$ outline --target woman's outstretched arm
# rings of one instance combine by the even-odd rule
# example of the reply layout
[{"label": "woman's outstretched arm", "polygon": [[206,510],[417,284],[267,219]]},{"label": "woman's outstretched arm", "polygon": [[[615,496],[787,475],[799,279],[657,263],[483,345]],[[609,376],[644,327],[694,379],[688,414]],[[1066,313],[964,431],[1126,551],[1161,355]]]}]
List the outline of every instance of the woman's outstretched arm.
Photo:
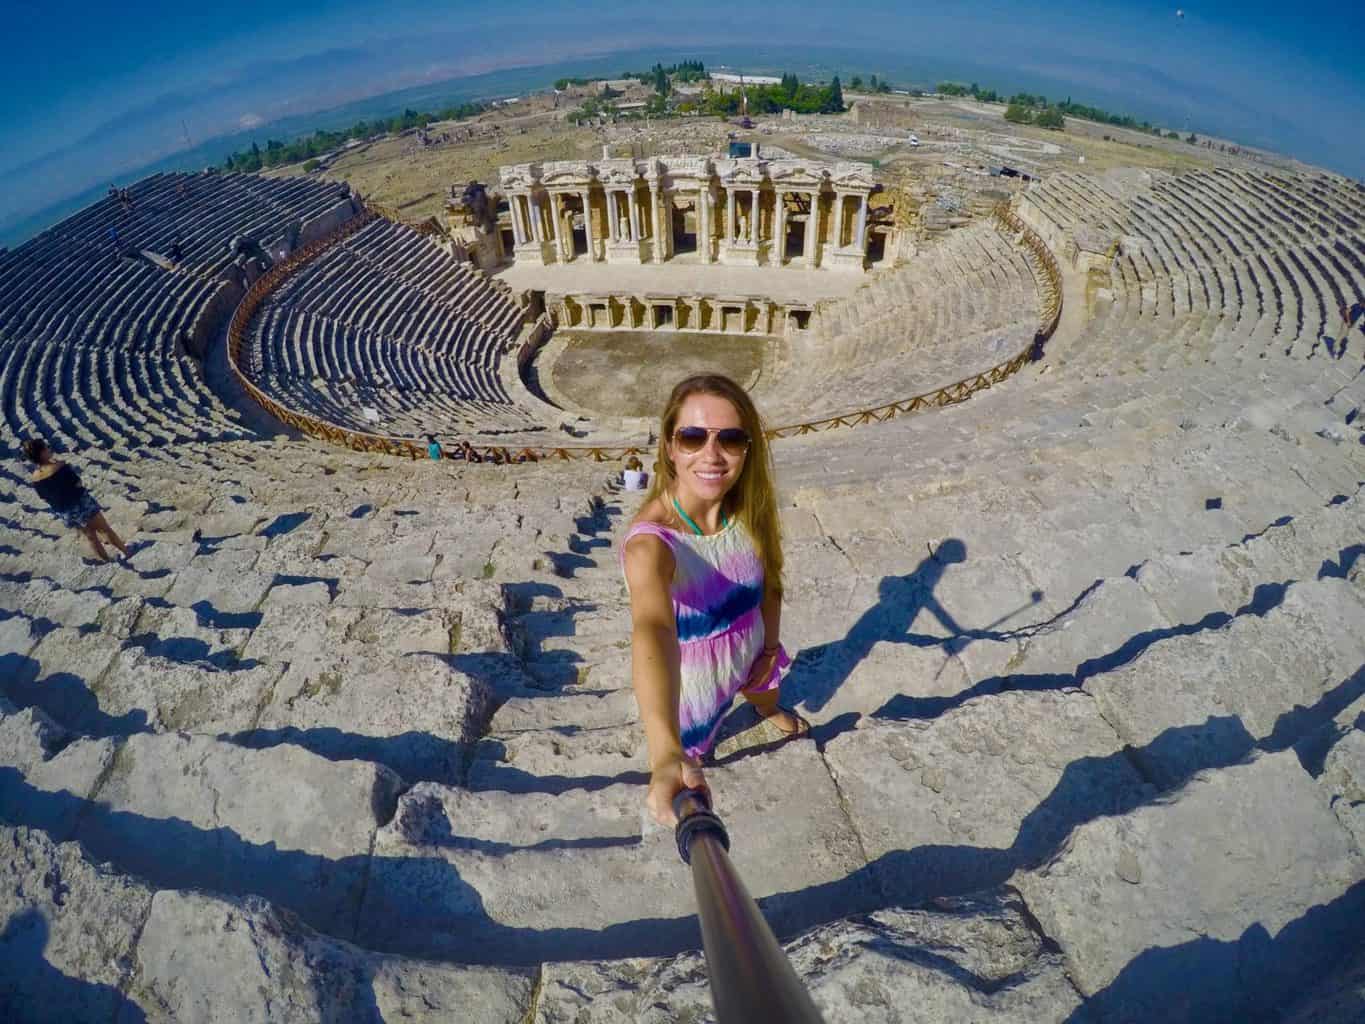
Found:
[{"label": "woman's outstretched arm", "polygon": [[680,653],[669,587],[674,569],[674,559],[666,544],[657,537],[642,535],[628,541],[624,556],[625,574],[631,597],[632,631],[632,681],[646,738],[651,776],[645,805],[658,822],[671,826],[675,821],[671,803],[678,790],[705,785],[700,768],[685,757],[681,741],[679,715],[680,685]]}]

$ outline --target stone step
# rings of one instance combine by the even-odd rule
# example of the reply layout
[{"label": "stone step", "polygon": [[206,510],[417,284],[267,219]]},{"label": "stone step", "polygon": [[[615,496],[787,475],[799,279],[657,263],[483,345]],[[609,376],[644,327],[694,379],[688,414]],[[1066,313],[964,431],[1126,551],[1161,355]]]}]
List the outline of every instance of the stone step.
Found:
[{"label": "stone step", "polygon": [[527,969],[470,967],[383,956],[313,931],[292,914],[258,896],[220,897],[201,892],[152,886],[94,862],[78,842],[56,843],[36,829],[0,827],[0,914],[9,922],[0,943],[8,970],[4,1006],[13,1019],[142,1020],[159,1024],[227,1019],[372,1020],[403,1018],[433,1022],[457,1017],[495,1024],[520,1024],[532,1011],[535,972]]},{"label": "stone step", "polygon": [[[476,962],[521,963],[546,959],[658,955],[696,947],[698,935],[685,867],[677,860],[670,831],[644,825],[638,783],[587,779],[588,786],[560,790],[554,778],[541,776],[541,788],[520,792],[457,789],[423,782],[403,795],[395,820],[377,838],[360,930],[375,949]],[[787,746],[763,761],[748,760],[713,769],[710,780],[731,831],[735,862],[780,935],[875,904],[861,872],[862,863],[829,776],[812,744]],[[789,800],[771,797],[774,772],[804,798],[803,810],[794,816]]]},{"label": "stone step", "polygon": [[[935,1021],[1062,1021],[1078,1011],[1079,999],[1059,968],[1060,959],[1029,926],[1026,906],[1013,894],[998,892],[968,898],[937,901],[928,907],[889,908],[817,928],[785,944],[785,953],[827,1022],[902,1021],[926,1024]],[[701,954],[691,953],[658,961],[570,962],[544,965],[538,1003],[540,1023],[589,1018],[619,1024],[712,1019]]]},{"label": "stone step", "polygon": [[74,740],[34,710],[16,712],[10,705],[0,722],[11,741],[5,744],[4,823],[41,828],[56,837],[78,839],[95,857],[157,886],[204,889],[228,895],[257,894],[273,900],[333,934],[350,935],[365,876],[376,825],[390,817],[403,782],[385,767],[361,761],[331,761],[290,744],[257,750],[203,736],[138,734],[122,739]]},{"label": "stone step", "polygon": [[1065,847],[1046,863],[1019,873],[1013,880],[1043,931],[1063,948],[1070,976],[1087,1000],[1087,1008],[1099,1019],[1131,1015],[1177,1021],[1268,1019],[1365,938],[1365,861],[1292,751],[1283,751],[1193,776],[1176,793],[1123,814],[1099,817],[1076,826]]},{"label": "stone step", "polygon": [[1274,607],[1235,616],[1214,632],[1196,627],[1149,645],[1127,663],[1084,679],[1085,692],[1092,693],[1105,717],[1133,749],[1147,776],[1167,788],[1205,767],[1218,767],[1256,747],[1278,751],[1296,743],[1364,693],[1365,635],[1358,626],[1365,621],[1365,600],[1344,580],[1327,579],[1290,585]]}]

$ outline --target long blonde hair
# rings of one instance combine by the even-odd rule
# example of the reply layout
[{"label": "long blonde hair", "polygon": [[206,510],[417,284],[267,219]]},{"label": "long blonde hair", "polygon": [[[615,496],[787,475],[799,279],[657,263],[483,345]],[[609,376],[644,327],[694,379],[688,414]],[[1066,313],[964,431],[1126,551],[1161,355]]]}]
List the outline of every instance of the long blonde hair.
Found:
[{"label": "long blonde hair", "polygon": [[730,515],[745,526],[754,541],[764,569],[765,587],[778,594],[782,592],[783,556],[772,459],[761,415],[745,390],[728,377],[718,374],[698,374],[682,380],[672,390],[662,415],[655,468],[645,500],[645,507],[658,498],[667,508],[676,482],[675,470],[666,450],[676,427],[678,416],[685,401],[694,394],[712,395],[729,401],[739,414],[743,427],[750,437],[750,447],[738,479],[726,496],[731,505]]}]

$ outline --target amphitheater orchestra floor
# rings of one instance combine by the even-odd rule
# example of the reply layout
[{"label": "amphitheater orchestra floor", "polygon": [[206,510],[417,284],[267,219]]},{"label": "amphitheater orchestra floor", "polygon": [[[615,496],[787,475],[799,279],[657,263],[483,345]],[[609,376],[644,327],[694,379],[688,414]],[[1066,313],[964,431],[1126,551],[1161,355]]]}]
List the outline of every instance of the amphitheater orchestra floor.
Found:
[{"label": "amphitheater orchestra floor", "polygon": [[703,295],[743,295],[768,298],[781,303],[811,303],[848,296],[868,279],[868,275],[854,271],[712,265],[676,260],[662,264],[630,265],[587,262],[583,256],[577,262],[564,265],[536,266],[519,263],[500,270],[493,274],[516,291],[529,289],[560,293]]}]

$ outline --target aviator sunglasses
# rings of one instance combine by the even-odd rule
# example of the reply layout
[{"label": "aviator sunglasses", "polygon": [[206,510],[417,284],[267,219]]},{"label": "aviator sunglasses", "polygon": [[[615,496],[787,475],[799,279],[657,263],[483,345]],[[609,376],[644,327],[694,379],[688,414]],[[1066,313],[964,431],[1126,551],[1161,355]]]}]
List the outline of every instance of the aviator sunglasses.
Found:
[{"label": "aviator sunglasses", "polygon": [[692,455],[701,451],[706,445],[710,435],[714,434],[723,453],[734,458],[745,454],[750,445],[750,436],[743,428],[707,428],[694,426],[676,428],[673,436],[675,444],[683,454]]}]

